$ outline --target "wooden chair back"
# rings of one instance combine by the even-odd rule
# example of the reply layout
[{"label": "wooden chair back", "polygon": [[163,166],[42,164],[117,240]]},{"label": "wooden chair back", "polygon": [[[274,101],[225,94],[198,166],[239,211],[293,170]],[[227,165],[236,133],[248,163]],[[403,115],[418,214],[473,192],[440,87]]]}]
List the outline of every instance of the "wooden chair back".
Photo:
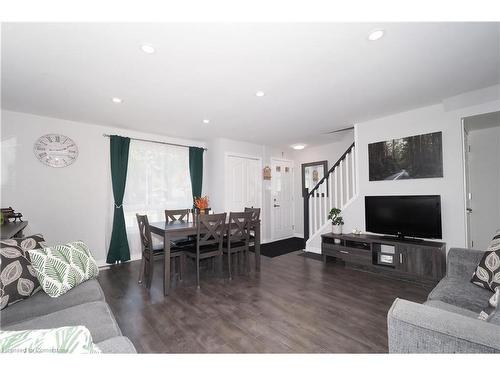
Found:
[{"label": "wooden chair back", "polygon": [[244,241],[245,243],[249,241],[250,235],[250,227],[252,219],[252,213],[249,211],[245,212],[230,212],[229,219],[228,227],[227,231],[229,244],[231,244]]},{"label": "wooden chair back", "polygon": [[197,234],[197,249],[199,252],[199,247],[201,246],[218,244],[220,249],[222,249],[223,240],[225,232],[226,224],[226,212],[221,214],[212,214],[206,215],[206,214],[198,216]]},{"label": "wooden chair back", "polygon": [[151,232],[147,215],[142,215],[136,214],[138,224],[142,250],[143,253],[152,252],[152,241]]},{"label": "wooden chair back", "polygon": [[260,218],[260,214],[261,210],[260,208],[246,207],[244,208],[244,212],[251,212],[251,221],[254,222],[259,220]]},{"label": "wooden chair back", "polygon": [[170,222],[180,221],[181,222],[190,222],[190,218],[192,211],[191,209],[179,209],[177,210],[165,210],[165,218],[167,223]]}]

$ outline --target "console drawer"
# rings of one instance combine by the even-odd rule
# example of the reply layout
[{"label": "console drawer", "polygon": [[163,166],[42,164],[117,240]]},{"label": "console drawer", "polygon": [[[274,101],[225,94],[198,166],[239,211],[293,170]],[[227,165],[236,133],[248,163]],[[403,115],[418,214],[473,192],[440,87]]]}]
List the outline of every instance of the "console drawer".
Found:
[{"label": "console drawer", "polygon": [[324,255],[335,257],[343,260],[347,262],[367,264],[371,264],[371,252],[366,250],[344,247],[345,246],[327,244],[323,244],[322,251]]},{"label": "console drawer", "polygon": [[[334,244],[336,245],[330,244],[324,244],[323,243],[322,248],[323,251],[332,252],[338,253],[342,255],[346,255],[361,256],[361,257],[365,256],[371,259],[371,251],[360,249],[342,246],[343,245]],[[336,255],[331,255],[334,256]]]},{"label": "console drawer", "polygon": [[338,250],[338,254],[337,258],[344,260],[346,262],[362,264],[371,264],[372,259],[371,254],[366,252],[367,251],[355,251],[352,249],[348,249],[350,250]]}]

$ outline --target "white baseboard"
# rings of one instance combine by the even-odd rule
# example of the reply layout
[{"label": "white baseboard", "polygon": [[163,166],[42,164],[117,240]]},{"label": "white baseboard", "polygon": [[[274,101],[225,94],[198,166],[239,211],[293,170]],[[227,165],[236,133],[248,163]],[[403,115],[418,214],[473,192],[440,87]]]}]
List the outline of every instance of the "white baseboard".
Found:
[{"label": "white baseboard", "polygon": [[[100,260],[96,260],[96,262],[99,268],[102,269],[108,268],[113,265],[106,262],[106,259],[102,259]],[[141,254],[139,253],[133,253],[131,254],[131,258],[129,261],[141,260]]]},{"label": "white baseboard", "polygon": [[321,248],[319,248],[315,247],[309,246],[304,250],[307,252],[315,253],[317,254],[321,254]]},{"label": "white baseboard", "polygon": [[303,233],[294,233],[294,237],[302,238],[303,240],[304,236]]}]

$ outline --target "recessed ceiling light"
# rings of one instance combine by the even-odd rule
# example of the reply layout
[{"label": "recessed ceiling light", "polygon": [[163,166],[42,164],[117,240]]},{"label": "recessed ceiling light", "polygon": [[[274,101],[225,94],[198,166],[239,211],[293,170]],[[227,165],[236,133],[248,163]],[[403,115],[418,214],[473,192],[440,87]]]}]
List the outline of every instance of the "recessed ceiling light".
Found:
[{"label": "recessed ceiling light", "polygon": [[257,91],[255,95],[258,97],[262,97],[266,94],[262,91]]},{"label": "recessed ceiling light", "polygon": [[145,53],[149,54],[153,54],[155,52],[155,48],[152,45],[148,44],[143,44],[141,47],[142,51]]},{"label": "recessed ceiling light", "polygon": [[208,119],[203,119],[203,124],[209,124],[210,122],[210,120]]},{"label": "recessed ceiling light", "polygon": [[376,29],[378,30],[374,30],[369,33],[368,38],[369,41],[375,41],[380,39],[384,36],[385,32],[385,30],[381,29]]},{"label": "recessed ceiling light", "polygon": [[297,145],[292,145],[291,147],[296,150],[302,150],[307,146],[303,144],[295,144]]},{"label": "recessed ceiling light", "polygon": [[113,97],[112,100],[113,102],[118,104],[123,102],[123,101],[122,99],[117,97]]}]

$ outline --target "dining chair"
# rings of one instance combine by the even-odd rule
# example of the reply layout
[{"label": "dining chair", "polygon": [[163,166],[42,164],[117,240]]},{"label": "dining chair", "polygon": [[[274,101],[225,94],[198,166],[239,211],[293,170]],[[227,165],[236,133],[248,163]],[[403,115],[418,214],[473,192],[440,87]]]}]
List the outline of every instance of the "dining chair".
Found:
[{"label": "dining chair", "polygon": [[[191,218],[194,217],[193,211],[190,209],[184,209],[168,210],[168,209],[164,211],[165,215],[165,219],[167,223],[172,222],[181,222],[179,223],[191,222]],[[195,236],[190,236],[186,237],[175,238],[170,241],[172,246],[176,247],[187,246],[192,246],[195,242]]]},{"label": "dining chair", "polygon": [[[142,215],[136,214],[139,229],[139,233],[141,242],[142,254],[140,273],[138,282],[143,284],[143,278],[147,279],[145,285],[147,289],[150,289],[153,275],[154,265],[154,259],[161,258],[164,256],[164,245],[153,245],[150,226],[147,215]],[[178,267],[179,279],[182,280],[185,260],[182,247],[171,247],[170,254],[170,258],[174,260],[173,264],[175,269],[175,264],[178,263]]]},{"label": "dining chair", "polygon": [[243,212],[251,212],[250,236],[250,245],[253,246],[255,245],[255,226],[260,224],[256,222],[258,222],[260,218],[260,214],[261,210],[260,208],[249,207],[245,207]]},{"label": "dining chair", "polygon": [[238,264],[240,257],[239,258],[240,253],[244,256],[246,265],[247,273],[250,271],[249,252],[250,229],[252,213],[248,211],[246,212],[230,212],[227,230],[227,235],[224,240],[223,252],[227,254],[229,275],[229,279],[232,280],[231,263],[231,255],[238,255]]},{"label": "dining chair", "polygon": [[182,209],[170,210],[166,209],[165,212],[165,218],[167,222],[176,221],[189,222],[191,217],[192,211],[191,209]]},{"label": "dining chair", "polygon": [[197,228],[196,243],[194,246],[184,248],[185,253],[189,258],[194,259],[196,263],[197,281],[197,287],[200,288],[200,260],[211,258],[213,263],[217,257],[220,272],[222,269],[223,243],[226,225],[226,213],[221,214],[209,214],[199,215],[197,221]]}]

